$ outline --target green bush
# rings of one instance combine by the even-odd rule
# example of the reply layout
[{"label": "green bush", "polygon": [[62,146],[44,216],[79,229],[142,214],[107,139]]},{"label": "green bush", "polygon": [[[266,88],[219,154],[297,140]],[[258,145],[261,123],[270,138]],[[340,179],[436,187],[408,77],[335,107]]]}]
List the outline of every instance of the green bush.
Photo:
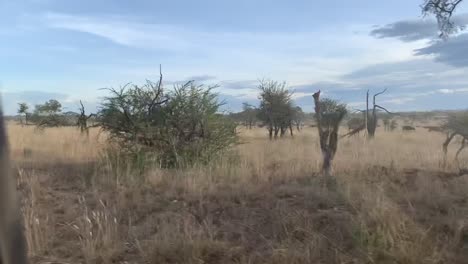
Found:
[{"label": "green bush", "polygon": [[146,161],[168,168],[191,166],[200,163],[207,163],[237,142],[236,124],[218,112],[222,104],[217,99],[217,94],[212,91],[215,87],[206,87],[190,82],[174,87],[173,91],[165,94],[160,82],[156,83],[148,82],[144,86],[127,85],[118,89],[109,89],[111,95],[105,98],[98,115],[98,119],[103,129],[109,132],[111,140],[119,143],[122,151],[136,158],[140,163],[143,156]]}]

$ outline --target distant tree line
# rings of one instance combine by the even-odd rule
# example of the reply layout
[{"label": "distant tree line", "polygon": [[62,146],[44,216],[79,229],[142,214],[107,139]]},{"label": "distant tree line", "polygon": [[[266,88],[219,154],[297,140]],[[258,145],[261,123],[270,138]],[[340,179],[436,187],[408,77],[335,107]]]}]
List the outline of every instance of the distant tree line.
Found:
[{"label": "distant tree line", "polygon": [[51,127],[68,126],[72,126],[76,125],[78,114],[74,112],[62,112],[62,105],[58,100],[54,99],[50,99],[42,104],[35,105],[33,112],[29,111],[30,107],[26,102],[18,103],[18,113],[20,117],[20,123],[23,125],[35,125],[39,128]]}]

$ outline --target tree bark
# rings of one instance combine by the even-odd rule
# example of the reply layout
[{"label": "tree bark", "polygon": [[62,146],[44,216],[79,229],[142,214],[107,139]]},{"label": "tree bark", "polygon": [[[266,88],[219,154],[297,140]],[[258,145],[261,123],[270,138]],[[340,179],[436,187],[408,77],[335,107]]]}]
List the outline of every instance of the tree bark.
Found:
[{"label": "tree bark", "polygon": [[314,100],[317,126],[318,131],[319,135],[320,145],[321,150],[323,159],[322,168],[322,172],[326,177],[331,176],[332,161],[336,152],[337,147],[338,135],[338,130],[339,122],[333,126],[332,131],[328,129],[325,131],[322,126],[322,115],[320,107],[320,91],[313,95]]}]

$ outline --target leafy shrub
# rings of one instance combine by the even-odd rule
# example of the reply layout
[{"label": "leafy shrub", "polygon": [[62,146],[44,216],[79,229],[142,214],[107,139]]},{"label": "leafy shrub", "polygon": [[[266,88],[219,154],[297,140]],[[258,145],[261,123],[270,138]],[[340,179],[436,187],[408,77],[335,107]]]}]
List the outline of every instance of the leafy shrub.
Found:
[{"label": "leafy shrub", "polygon": [[160,80],[157,84],[149,81],[144,86],[126,85],[118,89],[109,89],[111,95],[105,98],[98,115],[100,124],[104,130],[109,132],[111,140],[118,142],[124,152],[133,156],[140,162],[142,158],[146,161],[157,162],[162,167],[177,167],[188,166],[198,163],[206,163],[210,161],[237,141],[236,127],[234,123],[218,112],[221,105],[217,99],[217,95],[213,91],[214,87],[205,87],[201,85],[197,85],[193,82],[188,82],[183,85],[178,85],[168,94],[164,93]]}]

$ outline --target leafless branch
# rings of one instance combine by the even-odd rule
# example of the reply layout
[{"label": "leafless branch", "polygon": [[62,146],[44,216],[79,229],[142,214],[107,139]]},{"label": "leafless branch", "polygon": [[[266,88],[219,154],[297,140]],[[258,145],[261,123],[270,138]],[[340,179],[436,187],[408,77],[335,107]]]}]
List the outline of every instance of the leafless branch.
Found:
[{"label": "leafless branch", "polygon": [[345,133],[347,134],[341,136],[341,138],[348,137],[350,137],[366,129],[366,125],[364,124],[361,125],[361,126],[354,129],[348,133]]},{"label": "leafless branch", "polygon": [[375,107],[385,111],[389,114],[396,115],[398,114],[394,113],[393,113],[389,111],[385,108],[379,105],[374,105]]},{"label": "leafless branch", "polygon": [[160,99],[162,92],[162,80],[163,82],[162,67],[160,63],[160,76],[156,93],[153,98],[152,101],[149,106],[148,110],[148,114],[150,114],[153,110],[156,105],[160,105],[166,103],[168,99],[157,102],[158,99]]},{"label": "leafless branch", "polygon": [[373,99],[373,103],[375,106],[376,98],[376,97],[386,92],[387,90],[387,88],[384,89],[384,90],[378,93],[374,94]]}]

